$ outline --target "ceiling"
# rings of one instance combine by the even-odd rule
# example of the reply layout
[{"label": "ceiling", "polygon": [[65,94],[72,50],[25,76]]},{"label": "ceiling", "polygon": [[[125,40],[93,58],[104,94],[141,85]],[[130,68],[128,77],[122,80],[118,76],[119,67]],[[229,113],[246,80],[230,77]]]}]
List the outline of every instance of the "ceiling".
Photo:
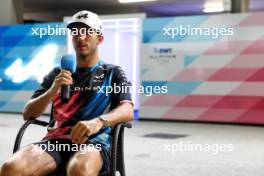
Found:
[{"label": "ceiling", "polygon": [[[192,15],[203,14],[203,10],[206,0],[160,0],[153,2],[122,4],[118,3],[118,0],[24,0],[24,19],[27,21],[61,21],[64,16],[70,16],[80,10],[89,10],[95,12],[99,14],[117,14],[138,13],[142,12],[147,14],[147,16],[171,16],[188,15]],[[264,11],[264,0],[250,0],[250,11]],[[210,0],[213,1],[222,1],[220,0]]]}]

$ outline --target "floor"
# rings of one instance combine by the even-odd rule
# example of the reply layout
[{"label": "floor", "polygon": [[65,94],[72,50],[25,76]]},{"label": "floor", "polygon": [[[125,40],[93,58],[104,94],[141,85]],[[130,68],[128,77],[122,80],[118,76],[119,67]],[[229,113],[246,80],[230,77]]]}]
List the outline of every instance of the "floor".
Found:
[{"label": "floor", "polygon": [[[135,121],[132,128],[125,131],[125,152],[126,170],[128,176],[219,176],[264,176],[264,127],[215,124],[192,123],[170,122]],[[0,114],[0,140],[2,141],[0,145],[0,166],[12,153],[13,145],[16,134],[19,128],[23,123],[20,114]],[[32,125],[25,135],[23,142],[25,144],[39,140],[45,133],[47,129]]]}]

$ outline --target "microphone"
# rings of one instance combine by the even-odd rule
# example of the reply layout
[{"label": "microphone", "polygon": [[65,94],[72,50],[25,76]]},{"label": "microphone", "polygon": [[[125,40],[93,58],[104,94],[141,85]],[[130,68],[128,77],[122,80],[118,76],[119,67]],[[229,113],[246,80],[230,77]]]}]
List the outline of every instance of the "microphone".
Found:
[{"label": "microphone", "polygon": [[[74,73],[76,69],[76,59],[74,55],[70,54],[65,54],[67,55],[63,55],[61,59],[61,69],[63,70],[67,70],[71,72],[72,73]],[[60,97],[62,102],[65,103],[67,103],[69,101],[70,95],[70,85],[62,85],[61,88],[61,97]]]}]

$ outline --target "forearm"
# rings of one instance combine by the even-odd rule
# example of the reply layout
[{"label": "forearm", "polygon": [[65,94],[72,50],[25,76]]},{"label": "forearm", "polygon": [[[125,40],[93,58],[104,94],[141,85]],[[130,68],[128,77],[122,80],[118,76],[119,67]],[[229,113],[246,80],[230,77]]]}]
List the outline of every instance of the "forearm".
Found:
[{"label": "forearm", "polygon": [[119,123],[124,122],[130,121],[133,120],[134,116],[133,107],[133,105],[129,103],[123,103],[118,106],[118,107],[114,109],[110,112],[107,114],[102,115],[102,117],[108,121],[109,126],[113,126]]},{"label": "forearm", "polygon": [[38,117],[44,112],[48,105],[51,101],[55,93],[51,88],[44,93],[38,97],[33,99],[29,100],[26,105],[23,112],[23,116],[24,120],[28,120],[37,118]]}]

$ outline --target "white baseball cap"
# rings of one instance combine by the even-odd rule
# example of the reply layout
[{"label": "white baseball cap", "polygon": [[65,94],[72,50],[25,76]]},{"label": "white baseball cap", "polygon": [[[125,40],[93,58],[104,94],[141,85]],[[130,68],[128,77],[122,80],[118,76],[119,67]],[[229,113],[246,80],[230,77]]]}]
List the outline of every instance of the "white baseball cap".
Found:
[{"label": "white baseball cap", "polygon": [[78,12],[72,16],[72,22],[71,20],[67,26],[67,28],[71,29],[75,27],[78,24],[84,24],[98,31],[102,34],[103,30],[102,27],[102,23],[100,19],[97,14],[94,13],[86,10],[83,10]]}]

